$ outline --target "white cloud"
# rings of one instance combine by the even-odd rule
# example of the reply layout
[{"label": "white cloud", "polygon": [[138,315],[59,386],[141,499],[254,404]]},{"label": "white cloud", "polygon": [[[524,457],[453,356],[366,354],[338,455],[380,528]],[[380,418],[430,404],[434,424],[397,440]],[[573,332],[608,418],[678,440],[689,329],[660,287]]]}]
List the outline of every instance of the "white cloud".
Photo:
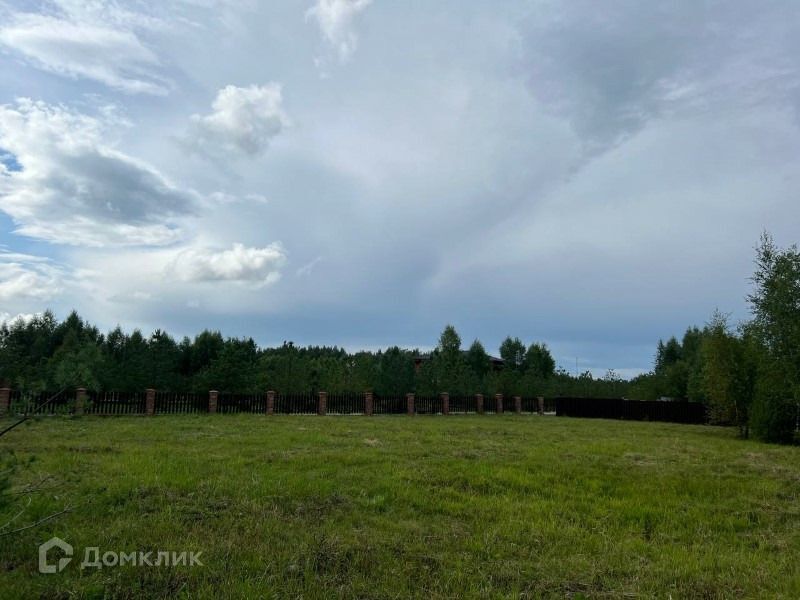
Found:
[{"label": "white cloud", "polygon": [[296,270],[296,276],[301,277],[309,276],[312,272],[318,263],[322,261],[323,257],[322,256],[318,256],[312,260]]},{"label": "white cloud", "polygon": [[158,245],[170,243],[180,238],[181,233],[174,220],[194,211],[195,193],[175,187],[153,167],[104,144],[101,135],[106,124],[92,117],[72,112],[63,107],[22,99],[14,106],[0,105],[0,146],[13,154],[22,170],[4,172],[0,177],[0,209],[12,217],[18,227],[17,233],[57,243],[93,246],[126,245]]},{"label": "white cloud", "polygon": [[358,37],[353,28],[353,22],[356,16],[363,11],[370,5],[372,0],[317,0],[316,4],[307,11],[306,18],[314,19],[317,23],[321,33],[326,42],[333,50],[340,63],[346,63],[357,48]]},{"label": "white cloud", "polygon": [[[0,251],[0,300],[4,301],[21,300],[33,300],[46,301],[56,296],[63,290],[62,271],[45,258],[18,253]],[[0,321],[7,320],[8,313],[3,313]]]},{"label": "white cloud", "polygon": [[262,248],[245,246],[235,242],[229,250],[198,247],[184,250],[175,257],[168,268],[168,272],[183,281],[192,282],[232,281],[252,283],[258,285],[265,285],[277,281],[280,277],[280,270],[286,259],[286,254],[280,243],[274,243]]},{"label": "white cloud", "polygon": [[0,324],[11,324],[21,320],[26,323],[31,321],[35,318],[41,316],[42,313],[20,313],[13,315],[7,312],[0,312]]},{"label": "white cloud", "polygon": [[207,200],[213,204],[218,205],[233,205],[237,203],[246,202],[256,204],[266,204],[270,201],[265,196],[255,193],[248,193],[241,196],[222,191],[216,191],[208,195]]},{"label": "white cloud", "polygon": [[279,83],[269,83],[262,86],[253,85],[246,87],[238,87],[230,84],[219,91],[212,105],[213,113],[206,115],[195,115],[191,117],[193,124],[190,141],[199,145],[204,150],[214,153],[220,151],[235,151],[252,156],[262,153],[273,139],[290,123],[282,108],[282,91]]},{"label": "white cloud", "polygon": [[93,80],[124,92],[133,94],[140,93],[162,95],[168,93],[171,83],[156,73],[161,64],[155,53],[143,44],[133,31],[99,22],[74,21],[70,19],[41,14],[22,14],[13,19],[8,25],[0,29],[0,42],[18,52],[37,68],[63,76]]}]

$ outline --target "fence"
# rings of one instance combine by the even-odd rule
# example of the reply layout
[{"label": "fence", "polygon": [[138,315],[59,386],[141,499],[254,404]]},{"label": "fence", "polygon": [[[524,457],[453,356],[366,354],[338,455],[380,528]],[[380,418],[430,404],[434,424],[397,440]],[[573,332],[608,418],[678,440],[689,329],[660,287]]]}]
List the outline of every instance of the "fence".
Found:
[{"label": "fence", "polygon": [[218,399],[217,412],[225,414],[250,413],[266,413],[266,394],[246,394],[220,393]]},{"label": "fence", "polygon": [[651,401],[629,400],[613,398],[586,398],[560,397],[555,399],[557,416],[616,419],[662,421],[699,424],[707,423],[706,407],[700,403],[684,401]]},{"label": "fence", "polygon": [[[73,414],[75,410],[76,390],[56,392],[24,392],[20,390],[9,390],[6,402],[6,410],[13,414],[26,415],[32,414],[41,415]],[[4,412],[2,399],[0,399],[0,415]],[[49,399],[49,403],[45,404]]]},{"label": "fence", "polygon": [[154,395],[154,414],[189,414],[209,412],[209,405],[208,396],[204,394],[169,392],[156,391]]},{"label": "fence", "polygon": [[352,392],[345,393],[329,394],[327,397],[326,412],[329,414],[364,414],[366,411],[366,399],[364,393]]},{"label": "fence", "polygon": [[289,414],[317,414],[319,399],[318,394],[310,393],[306,393],[275,394],[274,413]]},{"label": "fence", "polygon": [[473,414],[477,413],[477,401],[476,396],[472,395],[468,396],[449,396],[449,414]]},{"label": "fence", "polygon": [[88,392],[87,397],[87,402],[84,408],[84,412],[89,414],[108,415],[143,414],[146,410],[146,393],[142,392]]},{"label": "fence", "polygon": [[284,393],[269,392],[250,394],[222,393],[214,391],[207,393],[189,393],[148,390],[141,392],[89,392],[81,388],[73,391],[30,393],[0,387],[0,414],[31,415],[85,414],[104,415],[154,415],[218,413],[224,414],[351,415],[391,415],[412,414],[423,415],[520,413],[527,414],[556,414],[560,416],[594,418],[664,421],[683,423],[705,423],[707,419],[704,405],[685,401],[636,401],[614,398],[557,397],[552,398],[493,395],[465,395],[451,396],[445,393],[435,396],[381,396],[368,392],[349,392],[328,394],[324,392]]},{"label": "fence", "polygon": [[407,413],[408,405],[407,396],[375,396],[373,400],[373,410],[374,414],[388,415],[405,414]]}]

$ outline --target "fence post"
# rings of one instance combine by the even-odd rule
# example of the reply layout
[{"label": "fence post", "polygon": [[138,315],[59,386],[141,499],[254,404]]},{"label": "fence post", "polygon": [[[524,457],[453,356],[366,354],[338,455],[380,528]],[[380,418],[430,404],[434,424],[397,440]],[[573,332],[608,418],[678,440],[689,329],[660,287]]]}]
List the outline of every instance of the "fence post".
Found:
[{"label": "fence post", "polygon": [[80,416],[78,415],[83,415],[87,397],[87,393],[86,388],[81,387],[76,389],[76,394],[75,409],[74,414]]},{"label": "fence post", "polygon": [[538,407],[538,411],[539,415],[543,415],[544,413],[544,397],[540,396],[537,399]]},{"label": "fence post", "polygon": [[441,392],[440,395],[442,406],[442,415],[449,415],[449,392]]},{"label": "fence post", "polygon": [[266,411],[267,415],[273,415],[274,411],[275,391],[269,390],[266,394]]},{"label": "fence post", "polygon": [[372,416],[373,412],[373,392],[367,391],[365,394],[365,416]]},{"label": "fence post", "polygon": [[155,415],[155,402],[156,390],[153,388],[147,388],[146,391],[146,415],[151,416]]},{"label": "fence post", "polygon": [[219,394],[217,390],[210,390],[209,393],[209,401],[208,410],[209,414],[214,414],[217,412],[218,404],[218,396]]},{"label": "fence post", "polygon": [[502,414],[503,412],[503,394],[501,393],[497,393],[496,395],[495,393],[496,409],[496,413],[498,414]]},{"label": "fence post", "polygon": [[521,414],[521,397],[519,396],[514,396],[514,410],[517,415]]},{"label": "fence post", "polygon": [[475,395],[476,405],[476,412],[481,415],[484,414],[484,398],[483,394],[477,394]]},{"label": "fence post", "polygon": [[325,416],[327,412],[327,392],[319,391],[318,411],[318,415]]},{"label": "fence post", "polygon": [[407,405],[407,415],[412,417],[415,413],[415,393],[406,393]]},{"label": "fence post", "polygon": [[0,417],[4,416],[9,413],[10,407],[10,402],[11,388],[5,387],[0,389]]}]

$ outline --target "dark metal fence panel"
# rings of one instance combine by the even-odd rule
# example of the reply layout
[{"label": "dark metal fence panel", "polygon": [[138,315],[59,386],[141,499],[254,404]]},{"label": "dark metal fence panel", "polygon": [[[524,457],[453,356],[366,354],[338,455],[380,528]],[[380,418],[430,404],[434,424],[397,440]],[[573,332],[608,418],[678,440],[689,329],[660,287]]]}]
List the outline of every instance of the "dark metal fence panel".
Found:
[{"label": "dark metal fence panel", "polygon": [[442,399],[438,396],[417,396],[415,399],[415,414],[441,414],[442,410]]},{"label": "dark metal fence panel", "polygon": [[477,403],[474,395],[458,395],[449,397],[449,412],[453,414],[469,414],[477,412]]},{"label": "dark metal fence panel", "polygon": [[251,394],[219,393],[217,403],[217,412],[224,414],[253,413],[266,413],[266,394],[262,393]]},{"label": "dark metal fence panel", "polygon": [[532,413],[530,414],[538,413],[538,397],[529,397],[523,396],[521,399],[521,411],[524,413]]},{"label": "dark metal fence panel", "polygon": [[328,414],[349,415],[365,413],[366,401],[365,394],[361,392],[343,392],[341,393],[329,393],[327,397],[327,406],[326,410]]},{"label": "dark metal fence panel", "polygon": [[[11,414],[22,415],[47,415],[70,414],[74,413],[76,393],[74,390],[58,392],[27,392],[19,390],[11,390],[9,410]],[[40,406],[52,398],[54,398],[45,406]]]},{"label": "dark metal fence panel", "polygon": [[374,414],[406,414],[408,409],[407,398],[404,396],[374,396],[373,409]]},{"label": "dark metal fence panel", "polygon": [[684,401],[650,401],[628,400],[616,398],[588,398],[560,397],[555,399],[557,415],[590,418],[662,421],[695,424],[707,423],[706,407],[700,403]]},{"label": "dark metal fence panel", "polygon": [[156,391],[155,400],[155,414],[203,413],[208,412],[208,394],[170,392]]},{"label": "dark metal fence panel", "polygon": [[87,404],[84,408],[84,412],[88,414],[109,415],[142,414],[146,412],[146,392],[115,392],[111,391],[99,392],[88,392]]},{"label": "dark metal fence panel", "polygon": [[276,394],[274,410],[275,413],[290,414],[316,414],[318,406],[318,394],[311,392],[301,392],[303,393]]}]

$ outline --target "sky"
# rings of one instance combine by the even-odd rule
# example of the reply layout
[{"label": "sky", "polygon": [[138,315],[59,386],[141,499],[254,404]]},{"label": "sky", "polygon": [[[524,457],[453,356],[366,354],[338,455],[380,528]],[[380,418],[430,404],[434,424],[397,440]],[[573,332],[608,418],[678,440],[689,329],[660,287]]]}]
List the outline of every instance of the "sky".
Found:
[{"label": "sky", "polygon": [[106,331],[117,325],[190,336],[207,327],[231,336],[251,336],[261,344],[334,344],[348,348],[433,347],[445,323],[455,324],[466,345],[478,337],[493,354],[506,335],[547,343],[561,367],[633,375],[651,369],[656,341],[706,323],[715,308],[745,320],[755,244],[766,229],[780,246],[797,242],[800,220],[800,6],[793,0],[565,1],[233,0],[70,0],[0,1],[0,320],[52,309],[62,318],[73,309]]}]

